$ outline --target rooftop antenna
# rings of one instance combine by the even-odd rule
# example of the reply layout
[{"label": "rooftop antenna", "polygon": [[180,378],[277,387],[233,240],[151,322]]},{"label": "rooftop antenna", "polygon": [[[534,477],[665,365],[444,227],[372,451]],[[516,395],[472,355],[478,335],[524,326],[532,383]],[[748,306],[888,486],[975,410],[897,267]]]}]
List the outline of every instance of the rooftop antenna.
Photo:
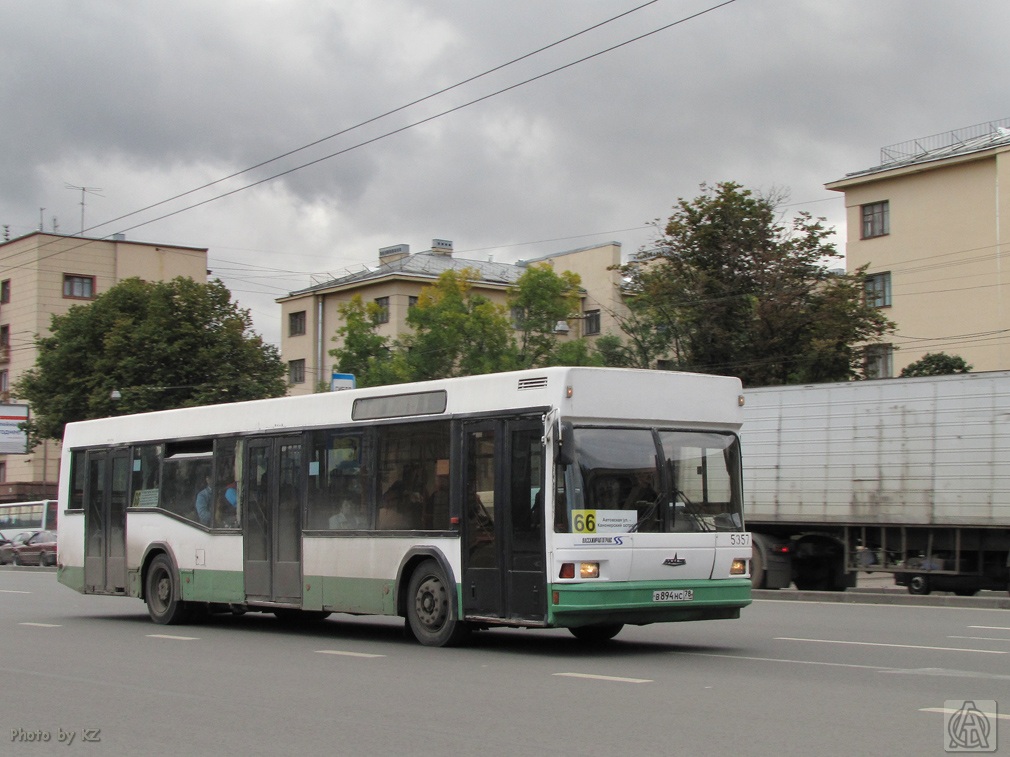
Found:
[{"label": "rooftop antenna", "polygon": [[95,194],[99,196],[104,196],[97,193],[102,192],[102,188],[70,185],[68,182],[65,187],[72,190],[79,190],[81,193],[81,236],[83,236],[85,225],[84,217],[85,211],[85,193]]}]

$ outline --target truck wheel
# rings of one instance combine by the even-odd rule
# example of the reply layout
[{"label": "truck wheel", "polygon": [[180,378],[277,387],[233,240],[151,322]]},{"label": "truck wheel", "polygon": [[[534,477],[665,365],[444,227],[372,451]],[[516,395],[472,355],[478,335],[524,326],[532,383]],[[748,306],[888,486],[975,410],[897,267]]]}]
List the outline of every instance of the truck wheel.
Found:
[{"label": "truck wheel", "polygon": [[915,595],[928,595],[932,591],[928,577],[921,575],[915,575],[910,578],[907,585],[909,593]]},{"label": "truck wheel", "polygon": [[763,589],[766,587],[767,579],[765,568],[764,549],[755,540],[752,545],[752,556],[750,568],[752,585],[752,589]]}]

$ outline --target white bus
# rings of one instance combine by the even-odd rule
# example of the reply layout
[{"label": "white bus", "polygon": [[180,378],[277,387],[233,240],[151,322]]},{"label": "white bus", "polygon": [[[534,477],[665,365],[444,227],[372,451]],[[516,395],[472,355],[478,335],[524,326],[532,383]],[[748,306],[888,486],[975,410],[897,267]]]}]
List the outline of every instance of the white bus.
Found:
[{"label": "white bus", "polygon": [[12,540],[19,534],[42,530],[51,531],[57,530],[57,524],[59,509],[57,500],[38,500],[31,501],[8,503],[0,503],[0,536]]},{"label": "white bus", "polygon": [[590,368],[551,368],[114,417],[67,425],[60,480],[59,581],[82,593],[141,597],[156,623],[175,624],[209,611],[266,611],[283,618],[322,618],[332,612],[402,616],[419,642],[436,647],[458,643],[473,629],[495,626],[564,627],[583,640],[609,640],[626,624],[733,618],[750,602],[750,536],[743,528],[739,443],[741,388],[737,379],[684,373]]}]

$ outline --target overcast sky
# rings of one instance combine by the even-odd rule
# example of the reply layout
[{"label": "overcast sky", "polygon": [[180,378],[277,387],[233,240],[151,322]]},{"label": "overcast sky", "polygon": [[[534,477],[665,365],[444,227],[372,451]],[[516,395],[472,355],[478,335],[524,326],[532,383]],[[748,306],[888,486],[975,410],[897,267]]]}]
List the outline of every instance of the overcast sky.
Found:
[{"label": "overcast sky", "polygon": [[[537,55],[241,175],[234,174],[344,131],[631,10],[642,0],[277,0],[26,0],[0,3],[0,219],[15,237],[39,229],[80,234],[82,192],[87,237],[123,232],[132,240],[209,248],[209,266],[253,317],[256,330],[272,343],[280,344],[280,295],[377,262],[377,248],[402,242],[421,252],[436,238],[453,240],[457,257],[509,262],[616,239],[628,257],[652,239],[649,220],[668,217],[678,197],[696,197],[701,183],[734,180],[758,191],[789,190],[789,213],[807,209],[837,228],[840,249],[845,233],[842,197],[822,184],[879,163],[880,147],[1009,116],[1007,40],[1010,6],[1008,0],[736,0],[694,18],[719,0],[661,0]],[[602,52],[660,28],[644,39]]]}]

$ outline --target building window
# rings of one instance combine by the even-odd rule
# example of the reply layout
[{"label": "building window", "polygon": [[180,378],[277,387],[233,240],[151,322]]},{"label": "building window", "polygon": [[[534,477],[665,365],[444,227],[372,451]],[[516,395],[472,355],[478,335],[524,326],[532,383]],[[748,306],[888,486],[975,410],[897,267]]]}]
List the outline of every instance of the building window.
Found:
[{"label": "building window", "polygon": [[592,310],[590,311],[585,311],[584,318],[585,327],[584,332],[585,335],[597,335],[600,333],[601,325],[601,321],[600,310]]},{"label": "building window", "polygon": [[2,325],[0,328],[0,361],[5,362],[10,358],[10,325]]},{"label": "building window", "polygon": [[890,307],[892,303],[891,300],[891,276],[889,272],[867,275],[864,281],[864,295],[866,304],[873,307]]},{"label": "building window", "polygon": [[306,332],[306,311],[301,311],[297,312],[289,313],[289,336],[293,336],[304,335]]},{"label": "building window", "polygon": [[864,357],[864,371],[866,379],[876,379],[889,378],[893,376],[893,346],[889,345],[873,345],[866,347]]},{"label": "building window", "polygon": [[85,276],[68,274],[64,274],[63,289],[63,294],[64,298],[82,299],[94,299],[95,278],[91,276]]},{"label": "building window", "polygon": [[377,316],[377,323],[388,323],[390,319],[390,297],[384,297],[376,298],[375,302],[379,309]]},{"label": "building window", "polygon": [[0,304],[5,304],[10,302],[11,292],[11,279],[0,281]]},{"label": "building window", "polygon": [[413,308],[417,305],[419,300],[418,296],[408,296],[408,309]]},{"label": "building window", "polygon": [[862,216],[862,239],[871,238],[889,234],[889,201],[882,201],[861,206]]},{"label": "building window", "polygon": [[305,382],[305,359],[295,360],[289,361],[288,365],[289,383],[292,384],[300,384]]}]

